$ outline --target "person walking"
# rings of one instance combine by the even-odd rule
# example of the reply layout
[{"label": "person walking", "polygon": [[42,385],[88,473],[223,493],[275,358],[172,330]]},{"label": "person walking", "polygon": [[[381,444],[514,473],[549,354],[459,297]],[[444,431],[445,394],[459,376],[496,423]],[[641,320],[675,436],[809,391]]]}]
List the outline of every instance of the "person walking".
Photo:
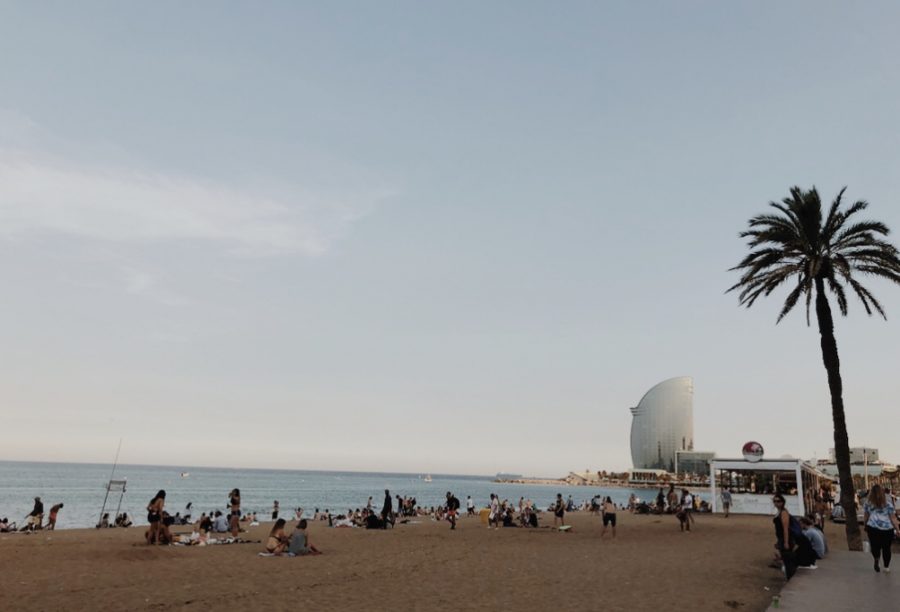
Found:
[{"label": "person walking", "polygon": [[459,500],[449,491],[446,493],[447,503],[447,519],[451,524],[451,530],[455,530],[457,517],[460,504]]},{"label": "person walking", "polygon": [[729,517],[730,510],[732,503],[732,495],[729,487],[727,487],[722,491],[721,495],[725,517],[725,519]]},{"label": "person walking", "polygon": [[475,516],[475,507],[474,502],[470,496],[471,495],[467,496],[467,516]]},{"label": "person walking", "polygon": [[490,498],[490,511],[488,519],[489,519],[489,530],[495,525],[498,529],[500,525],[500,501],[496,494],[491,493]]},{"label": "person walking", "polygon": [[280,508],[279,503],[276,499],[273,504],[272,519],[273,521],[277,521],[279,513]]},{"label": "person walking", "polygon": [[601,539],[606,532],[608,526],[611,526],[612,532],[612,537],[616,538],[616,506],[608,495],[602,503],[602,516],[603,528],[600,535]]},{"label": "person walking", "polygon": [[876,484],[871,487],[864,506],[864,523],[870,546],[870,551],[874,559],[874,572],[880,572],[879,559],[883,560],[883,566],[886,573],[890,573],[890,564],[892,556],[891,547],[894,534],[900,535],[900,528],[893,503],[886,495],[880,484]]},{"label": "person walking", "polygon": [[682,489],[682,496],[681,503],[682,509],[685,513],[685,517],[688,524],[688,531],[690,531],[690,526],[694,524],[693,512],[694,510],[694,496],[686,489]]}]

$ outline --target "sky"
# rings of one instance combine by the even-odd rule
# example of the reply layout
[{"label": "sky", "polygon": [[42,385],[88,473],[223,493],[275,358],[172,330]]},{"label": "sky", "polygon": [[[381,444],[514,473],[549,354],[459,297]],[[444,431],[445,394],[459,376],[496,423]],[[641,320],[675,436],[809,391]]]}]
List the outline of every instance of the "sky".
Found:
[{"label": "sky", "polygon": [[[830,400],[816,331],[798,310],[776,326],[784,290],[746,310],[725,290],[738,279],[729,269],[747,252],[738,232],[794,185],[871,202],[866,214],[900,231],[900,11],[897,3],[545,2],[0,2],[0,459],[111,462],[121,437],[123,463],[559,476],[571,470],[630,469],[630,410],[651,386],[674,375],[694,377],[695,448],[731,457],[749,440],[761,441],[768,456],[826,457],[833,440]],[[868,318],[858,301],[836,324],[851,445],[876,446],[887,461],[900,462],[898,432],[900,288],[868,279],[890,319]]]}]

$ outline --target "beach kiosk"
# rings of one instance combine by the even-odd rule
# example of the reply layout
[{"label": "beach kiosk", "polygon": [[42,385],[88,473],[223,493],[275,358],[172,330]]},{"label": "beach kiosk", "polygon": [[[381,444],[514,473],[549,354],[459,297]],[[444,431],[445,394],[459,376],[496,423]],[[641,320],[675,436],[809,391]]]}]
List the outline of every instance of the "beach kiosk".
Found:
[{"label": "beach kiosk", "polygon": [[833,479],[802,460],[793,458],[744,460],[740,459],[717,459],[710,462],[710,490],[713,513],[723,511],[720,496],[722,489],[729,487],[732,493],[731,513],[775,514],[771,499],[774,494],[779,492],[785,499],[785,506],[794,516],[804,516],[810,508],[816,492],[822,487],[830,488]]}]

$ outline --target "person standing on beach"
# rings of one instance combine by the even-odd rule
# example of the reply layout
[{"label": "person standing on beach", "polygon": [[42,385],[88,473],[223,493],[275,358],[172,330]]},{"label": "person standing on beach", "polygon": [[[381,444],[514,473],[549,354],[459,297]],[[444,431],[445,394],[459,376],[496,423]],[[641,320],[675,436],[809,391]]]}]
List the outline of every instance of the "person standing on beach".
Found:
[{"label": "person standing on beach", "polygon": [[500,502],[498,496],[491,492],[490,499],[490,510],[488,518],[489,525],[489,529],[495,526],[499,529],[500,523]]},{"label": "person standing on beach", "polygon": [[385,497],[381,514],[383,527],[385,530],[388,523],[394,524],[392,506],[392,501],[390,493],[388,489],[385,489]]},{"label": "person standing on beach", "polygon": [[51,507],[48,519],[48,522],[45,529],[50,530],[55,530],[55,528],[59,511],[65,506],[62,502]]},{"label": "person standing on beach", "polygon": [[557,495],[555,507],[554,512],[554,526],[556,527],[558,522],[559,526],[565,526],[564,518],[566,510],[566,506],[561,493],[558,493]]},{"label": "person standing on beach", "polygon": [[612,501],[610,496],[607,496],[603,502],[602,507],[602,516],[603,528],[600,535],[600,539],[605,534],[608,526],[611,526],[612,530],[612,537],[616,538],[616,506]]},{"label": "person standing on beach", "polygon": [[471,495],[467,496],[467,516],[475,516],[475,509],[474,502],[471,497]]},{"label": "person standing on beach", "polygon": [[690,527],[694,524],[693,512],[694,508],[694,496],[686,489],[682,489],[682,493],[681,506],[682,510],[685,514],[685,521],[687,524],[687,530],[690,531]]},{"label": "person standing on beach", "polygon": [[900,535],[900,526],[897,519],[894,506],[887,497],[881,485],[875,483],[870,490],[864,505],[864,522],[870,545],[870,551],[874,559],[874,572],[880,572],[879,561],[879,556],[882,557],[885,572],[890,573],[891,549],[894,534]]},{"label": "person standing on beach", "polygon": [[374,511],[373,497],[369,495],[367,503],[366,508],[370,513]]},{"label": "person standing on beach", "polygon": [[237,538],[240,530],[241,503],[240,490],[236,488],[229,493],[230,514],[229,523],[232,537]]},{"label": "person standing on beach", "polygon": [[274,521],[278,519],[279,511],[279,501],[275,500],[273,505],[272,520]]},{"label": "person standing on beach", "polygon": [[675,489],[675,484],[670,482],[669,489],[667,496],[667,512],[672,513],[676,512],[679,505],[679,498],[677,493]]},{"label": "person standing on beach", "polygon": [[460,504],[459,500],[450,492],[448,491],[446,495],[447,499],[447,519],[451,524],[451,530],[455,530],[457,517]]},{"label": "person standing on beach", "polygon": [[147,519],[150,526],[145,535],[148,544],[159,544],[161,523],[165,502],[166,494],[165,490],[159,490],[155,497],[151,500],[147,507],[148,514]]},{"label": "person standing on beach", "polygon": [[721,494],[722,499],[725,518],[729,517],[730,510],[732,503],[732,495],[729,487],[726,487]]}]

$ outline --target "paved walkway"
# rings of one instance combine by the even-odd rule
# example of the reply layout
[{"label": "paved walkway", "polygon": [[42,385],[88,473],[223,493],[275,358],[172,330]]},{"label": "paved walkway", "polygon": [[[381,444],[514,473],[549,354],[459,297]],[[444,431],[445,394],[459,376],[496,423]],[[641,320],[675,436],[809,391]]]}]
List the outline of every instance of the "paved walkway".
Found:
[{"label": "paved walkway", "polygon": [[[831,550],[825,560],[819,561],[817,570],[798,569],[796,574],[781,592],[779,611],[785,610],[795,612],[837,612],[854,611],[863,612],[874,611],[883,612],[900,609],[900,556],[895,552],[892,562],[892,572],[887,574],[882,570],[879,574],[873,571],[873,557],[868,553]],[[775,611],[774,603],[768,610]]]}]

